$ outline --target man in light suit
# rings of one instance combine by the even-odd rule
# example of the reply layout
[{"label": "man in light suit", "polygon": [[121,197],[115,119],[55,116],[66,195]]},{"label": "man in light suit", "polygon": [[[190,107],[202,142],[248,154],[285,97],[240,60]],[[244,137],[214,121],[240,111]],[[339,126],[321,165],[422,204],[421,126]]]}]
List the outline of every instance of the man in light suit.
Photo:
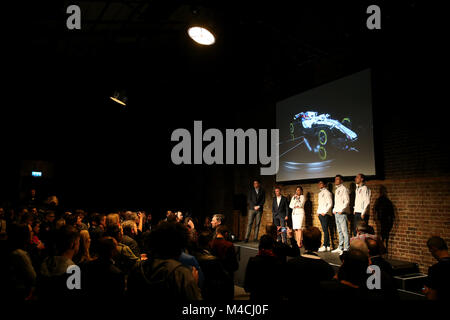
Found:
[{"label": "man in light suit", "polygon": [[273,198],[272,211],[273,217],[273,221],[276,226],[280,228],[285,228],[281,232],[281,238],[278,234],[278,241],[282,239],[283,243],[286,243],[287,241],[286,227],[289,213],[289,204],[287,198],[281,195],[281,188],[276,186],[275,191],[275,197]]},{"label": "man in light suit", "polygon": [[349,244],[348,221],[347,215],[349,212],[349,203],[350,201],[348,189],[343,185],[343,177],[340,175],[336,175],[335,180],[335,187],[336,185],[334,204],[333,213],[335,217],[337,230],[339,235],[339,247],[331,252],[341,254],[345,251],[349,251]]},{"label": "man in light suit", "polygon": [[260,180],[253,180],[253,187],[250,191],[248,197],[249,208],[248,217],[247,229],[246,231],[245,242],[248,242],[252,228],[254,222],[255,222],[254,241],[258,241],[258,236],[261,219],[265,201],[265,191],[260,186]]}]

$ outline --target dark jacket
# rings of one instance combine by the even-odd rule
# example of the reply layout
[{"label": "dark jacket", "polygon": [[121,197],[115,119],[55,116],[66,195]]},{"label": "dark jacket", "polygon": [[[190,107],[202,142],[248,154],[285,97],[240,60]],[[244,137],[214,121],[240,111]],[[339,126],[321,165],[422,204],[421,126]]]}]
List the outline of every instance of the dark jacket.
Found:
[{"label": "dark jacket", "polygon": [[137,241],[135,240],[131,237],[127,235],[123,235],[122,242],[125,245],[129,247],[135,256],[139,258],[140,256],[140,250]]},{"label": "dark jacket", "polygon": [[134,299],[155,302],[153,301],[164,302],[171,301],[176,302],[183,301],[202,300],[200,290],[189,268],[183,265],[178,261],[171,259],[164,260],[160,259],[149,259],[144,261],[139,261],[132,270],[128,278],[127,286],[129,296]]},{"label": "dark jacket", "polygon": [[239,263],[237,259],[235,248],[232,242],[226,240],[222,238],[217,238],[212,241],[211,246],[211,253],[219,258],[223,265],[225,269],[231,276],[239,267]]},{"label": "dark jacket", "polygon": [[284,264],[275,256],[266,256],[258,255],[249,259],[246,270],[245,276],[244,287],[245,291],[250,293],[250,300],[257,301],[263,301],[272,302],[281,300],[282,293],[285,291],[283,280],[280,280],[279,275],[283,273]]},{"label": "dark jacket", "polygon": [[287,216],[288,216],[289,204],[287,198],[283,196],[281,196],[280,204],[278,206],[276,195],[273,199],[272,209],[273,217],[279,217],[283,219]]},{"label": "dark jacket", "polygon": [[265,202],[265,190],[261,188],[259,188],[259,192],[257,194],[255,188],[252,187],[249,192],[248,195],[248,199],[249,209],[253,211],[255,206],[260,206],[259,210],[258,211],[262,213],[263,209]]}]

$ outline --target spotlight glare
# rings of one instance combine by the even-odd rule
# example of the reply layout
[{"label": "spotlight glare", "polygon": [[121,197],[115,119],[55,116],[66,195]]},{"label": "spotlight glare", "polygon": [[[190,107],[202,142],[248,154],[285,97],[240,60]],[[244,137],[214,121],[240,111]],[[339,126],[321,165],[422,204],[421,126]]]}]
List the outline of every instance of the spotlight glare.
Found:
[{"label": "spotlight glare", "polygon": [[211,45],[215,43],[215,37],[210,31],[205,28],[197,26],[193,26],[195,27],[190,27],[188,30],[188,35],[196,42],[203,45]]},{"label": "spotlight glare", "polygon": [[125,104],[123,101],[121,101],[118,99],[114,97],[110,97],[110,99],[122,105],[126,106],[126,102]]}]

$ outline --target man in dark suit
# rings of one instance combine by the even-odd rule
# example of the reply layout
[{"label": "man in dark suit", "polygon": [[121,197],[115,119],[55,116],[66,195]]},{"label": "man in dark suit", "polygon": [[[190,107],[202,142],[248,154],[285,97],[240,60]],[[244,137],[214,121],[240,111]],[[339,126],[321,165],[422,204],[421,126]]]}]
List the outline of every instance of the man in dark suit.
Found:
[{"label": "man in dark suit", "polygon": [[[284,228],[285,229],[281,232],[281,236],[283,243],[287,242],[286,230],[286,226],[289,214],[289,204],[287,198],[281,195],[281,188],[276,186],[275,191],[275,196],[273,199],[272,209],[273,217],[273,223],[278,227]],[[278,236],[278,241],[280,240],[280,236]]]},{"label": "man in dark suit", "polygon": [[260,186],[260,180],[253,180],[253,187],[250,191],[248,197],[249,207],[247,229],[245,238],[245,242],[248,242],[252,228],[254,222],[255,222],[254,241],[258,241],[258,236],[261,219],[262,214],[265,201],[265,192]]}]

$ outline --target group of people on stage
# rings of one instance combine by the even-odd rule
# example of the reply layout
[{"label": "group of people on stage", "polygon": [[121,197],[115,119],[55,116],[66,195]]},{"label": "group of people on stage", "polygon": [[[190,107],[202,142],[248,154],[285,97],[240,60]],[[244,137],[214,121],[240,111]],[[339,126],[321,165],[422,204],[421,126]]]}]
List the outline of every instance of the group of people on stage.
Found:
[{"label": "group of people on stage", "polygon": [[[319,250],[321,252],[329,251],[341,254],[349,249],[348,215],[350,212],[350,193],[343,183],[343,177],[340,175],[335,175],[335,191],[333,200],[333,195],[328,189],[326,184],[322,179],[317,183],[319,187],[317,213],[324,234],[323,245]],[[306,200],[301,186],[296,187],[295,193],[289,201],[286,197],[281,195],[281,188],[277,186],[274,191],[275,195],[272,202],[272,208],[273,222],[278,228],[279,232],[278,241],[287,242],[286,232],[289,219],[291,216],[291,226],[295,233],[295,239],[300,246],[302,242],[302,230],[305,226],[305,210],[304,208]],[[254,240],[257,241],[260,223],[265,201],[265,192],[262,188],[259,180],[255,180],[248,196],[249,208],[247,229],[244,241],[248,242],[254,224]],[[371,192],[369,188],[365,185],[366,178],[364,174],[360,173],[355,176],[356,188],[353,215],[353,228],[352,232],[355,237],[357,233],[356,227],[361,221],[368,222],[369,216]],[[334,215],[336,228],[339,236],[339,243],[338,248],[334,248],[332,240],[334,236],[334,225],[331,220]]]}]

